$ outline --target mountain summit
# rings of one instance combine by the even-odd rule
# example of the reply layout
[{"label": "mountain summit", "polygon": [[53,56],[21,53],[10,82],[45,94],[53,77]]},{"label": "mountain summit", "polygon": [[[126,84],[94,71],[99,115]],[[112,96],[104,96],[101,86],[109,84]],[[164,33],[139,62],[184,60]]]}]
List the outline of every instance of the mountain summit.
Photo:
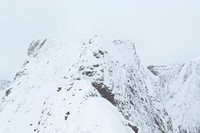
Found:
[{"label": "mountain summit", "polygon": [[[150,66],[148,69],[143,67],[138,56],[133,42],[126,40],[108,40],[102,37],[94,36],[94,37],[81,43],[73,44],[67,44],[61,43],[53,39],[45,39],[41,41],[33,41],[29,46],[26,60],[21,70],[17,73],[13,83],[5,92],[9,91],[9,94],[4,93],[2,97],[3,101],[0,104],[0,132],[7,133],[59,133],[116,133],[179,133],[196,131],[197,126],[191,126],[195,123],[190,123],[191,125],[180,127],[182,124],[180,119],[174,119],[178,117],[172,113],[170,109],[175,109],[170,100],[178,100],[173,97],[171,99],[171,92],[173,88],[165,87],[176,79],[170,78],[173,73],[167,71],[167,67]],[[171,69],[175,71],[178,67],[173,66]],[[200,83],[196,79],[194,83]],[[190,104],[182,100],[183,103]]]}]

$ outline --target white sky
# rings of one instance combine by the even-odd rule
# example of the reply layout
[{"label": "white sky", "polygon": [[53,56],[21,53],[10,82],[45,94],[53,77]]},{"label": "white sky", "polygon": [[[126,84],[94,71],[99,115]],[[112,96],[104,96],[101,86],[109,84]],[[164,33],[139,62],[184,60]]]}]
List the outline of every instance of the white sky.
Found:
[{"label": "white sky", "polygon": [[72,40],[79,40],[89,38],[95,34],[118,39],[129,39],[135,42],[136,44],[137,51],[144,65],[155,64],[166,64],[178,62],[183,62],[196,57],[200,56],[200,0],[0,0],[0,78],[4,78],[11,79],[21,66],[25,58],[28,46],[32,40],[53,36],[64,42]]}]

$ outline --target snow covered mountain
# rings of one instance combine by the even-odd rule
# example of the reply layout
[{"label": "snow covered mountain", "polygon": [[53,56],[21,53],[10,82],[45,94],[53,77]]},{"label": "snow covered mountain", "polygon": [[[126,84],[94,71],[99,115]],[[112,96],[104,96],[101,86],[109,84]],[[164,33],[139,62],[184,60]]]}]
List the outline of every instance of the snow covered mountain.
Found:
[{"label": "snow covered mountain", "polygon": [[157,91],[157,97],[162,100],[172,120],[174,129],[174,132],[179,133],[199,133],[200,131],[200,77],[200,60],[192,60],[188,62],[183,64],[178,64],[167,66],[150,66],[148,67],[152,72],[155,75],[159,77],[159,81],[156,83],[157,88],[156,93]]},{"label": "snow covered mountain", "polygon": [[[190,131],[199,132],[194,130],[193,120],[199,121],[197,117],[191,119],[186,116],[193,113],[198,115],[198,108],[195,108],[194,104],[189,102],[196,102],[198,105],[198,94],[195,99],[191,101],[190,94],[185,99],[185,91],[181,89],[181,85],[186,86],[186,80],[183,84],[182,81],[177,83],[177,78],[183,76],[178,73],[179,65],[170,67],[165,66],[161,67],[149,66],[149,70],[143,67],[136,53],[134,43],[130,41],[114,40],[107,40],[102,37],[94,36],[94,37],[81,43],[73,43],[63,44],[51,38],[40,41],[33,41],[30,45],[28,51],[27,58],[21,69],[16,75],[14,81],[8,89],[4,91],[10,93],[3,93],[3,100],[0,104],[0,133],[65,133],[63,132],[72,133],[171,133],[173,132],[178,133],[178,126],[184,133],[187,119],[191,125],[187,125],[187,128],[191,128]],[[190,105],[194,108],[195,112],[185,112],[189,110],[183,110],[182,114],[175,112]],[[173,93],[173,83],[177,85],[177,96],[171,97]],[[182,73],[191,68],[193,72],[193,76],[196,74],[195,68],[188,66]],[[180,96],[184,97],[177,106],[172,105],[177,101]],[[195,80],[189,79],[196,83],[200,83],[197,79]],[[181,123],[183,119],[181,119],[184,114],[184,123]],[[194,85],[193,88],[198,90],[198,87]],[[191,92],[191,94],[197,94],[196,92]],[[186,74],[191,76],[192,74]]]}]

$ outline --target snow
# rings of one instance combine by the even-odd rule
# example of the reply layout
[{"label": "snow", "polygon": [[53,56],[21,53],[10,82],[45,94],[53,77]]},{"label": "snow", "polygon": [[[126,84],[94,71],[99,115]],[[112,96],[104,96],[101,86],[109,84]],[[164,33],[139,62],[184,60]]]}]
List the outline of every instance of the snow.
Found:
[{"label": "snow", "polygon": [[0,91],[1,91],[7,88],[11,83],[10,81],[6,80],[0,80]]},{"label": "snow", "polygon": [[[0,95],[3,99],[0,103],[0,132],[5,133],[33,133],[37,132],[50,133],[103,133],[107,132],[112,133],[169,133],[187,130],[196,133],[198,132],[198,126],[200,122],[199,114],[200,104],[199,100],[200,92],[199,88],[200,84],[200,64],[197,60],[182,64],[178,64],[167,66],[154,66],[148,67],[150,71],[143,67],[138,56],[133,42],[126,40],[108,40],[102,37],[95,36],[82,42],[61,43],[53,38],[49,38],[38,41],[34,41],[29,48],[27,57],[21,69],[16,75],[14,81],[9,88],[5,88]],[[8,89],[10,93],[7,95],[4,94]]]},{"label": "snow", "polygon": [[[27,58],[22,68],[16,75],[14,82],[11,86],[11,92],[8,96],[4,96],[4,101],[0,105],[0,132],[8,133],[19,132],[23,133],[24,132],[66,132],[66,130],[70,128],[69,124],[78,116],[79,110],[82,104],[90,97],[100,97],[100,95],[96,89],[86,80],[75,80],[73,75],[77,73],[77,70],[74,64],[77,62],[84,47],[80,48],[84,45],[64,44],[59,42],[53,38],[48,38],[42,46],[40,42],[44,43],[44,40],[34,42],[30,45]],[[84,57],[88,58],[91,57],[87,55]],[[78,53],[74,53],[75,50]],[[129,129],[131,128],[127,127]]]},{"label": "snow", "polygon": [[114,133],[132,133],[133,131],[132,132],[127,130],[125,127],[126,126],[122,123],[124,118],[121,115],[115,107],[114,109],[114,106],[106,100],[102,98],[89,98],[82,106],[80,110],[80,113],[76,118],[74,123],[71,123],[71,129],[67,129],[69,130],[66,132],[75,133],[107,133],[105,132]]},{"label": "snow", "polygon": [[[10,81],[6,80],[0,80],[0,105],[3,101],[3,98],[6,94],[6,90],[9,86],[11,83]],[[9,93],[8,91],[7,94]]]},{"label": "snow", "polygon": [[173,124],[174,132],[185,132],[183,131],[198,133],[200,130],[199,123],[200,125],[200,115],[199,111],[200,107],[200,77],[200,60],[196,59],[195,60],[191,60],[183,64],[178,64],[167,66],[163,66],[159,67],[159,66],[151,68],[151,71],[155,71],[157,72],[159,77],[160,77],[160,81],[158,81],[158,87],[157,95],[161,100],[165,106],[166,109],[172,120]]}]

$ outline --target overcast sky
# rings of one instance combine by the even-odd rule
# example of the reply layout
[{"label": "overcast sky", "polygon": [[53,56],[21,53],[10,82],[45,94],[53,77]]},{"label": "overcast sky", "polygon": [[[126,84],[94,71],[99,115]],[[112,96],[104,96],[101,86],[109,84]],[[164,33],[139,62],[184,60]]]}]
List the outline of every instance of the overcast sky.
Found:
[{"label": "overcast sky", "polygon": [[28,46],[32,40],[53,36],[58,39],[64,42],[76,39],[77,40],[88,38],[96,34],[119,39],[129,39],[135,42],[138,53],[144,65],[155,64],[168,64],[178,62],[183,62],[196,57],[200,56],[200,0],[0,0],[0,78],[12,79],[14,75],[22,65],[25,58]]}]

